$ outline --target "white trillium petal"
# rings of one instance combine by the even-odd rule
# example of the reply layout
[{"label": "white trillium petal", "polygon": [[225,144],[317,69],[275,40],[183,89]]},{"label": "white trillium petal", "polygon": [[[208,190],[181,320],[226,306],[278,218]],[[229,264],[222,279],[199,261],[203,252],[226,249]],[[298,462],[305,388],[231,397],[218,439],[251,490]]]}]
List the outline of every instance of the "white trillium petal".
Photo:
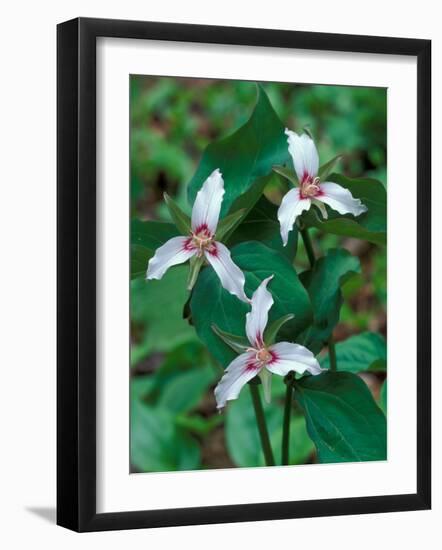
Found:
[{"label": "white trillium petal", "polygon": [[306,371],[314,375],[321,374],[322,370],[317,360],[311,351],[303,346],[297,344],[285,342],[281,342],[270,346],[269,350],[274,356],[274,360],[265,367],[271,372],[283,376],[287,375],[290,371],[294,371],[302,375]]},{"label": "white trillium petal", "polygon": [[251,301],[251,311],[246,316],[246,334],[251,345],[257,348],[261,347],[263,343],[263,336],[268,320],[268,313],[274,302],[271,294],[267,289],[267,284],[273,277],[273,275],[263,280],[253,294]]},{"label": "white trillium petal", "polygon": [[319,156],[314,142],[308,135],[304,133],[300,136],[294,132],[286,128],[285,133],[288,136],[289,152],[292,158],[295,169],[299,182],[300,183],[308,176],[312,178],[316,177],[319,169]]},{"label": "white trillium petal", "polygon": [[363,205],[360,199],[354,198],[349,190],[333,182],[320,183],[320,189],[322,194],[317,197],[317,199],[329,205],[333,209],[341,214],[345,214],[349,213],[357,216],[367,211],[367,207]]},{"label": "white trillium petal", "polygon": [[223,287],[232,294],[237,296],[242,301],[249,303],[250,301],[247,297],[244,291],[245,277],[242,271],[232,260],[230,252],[225,245],[219,242],[215,241],[211,250],[205,250],[205,257],[217,274]]},{"label": "white trillium petal", "polygon": [[248,352],[240,355],[231,362],[227,368],[222,378],[216,387],[214,391],[218,409],[223,408],[228,400],[236,399],[241,391],[242,387],[258,373],[260,369],[256,367],[254,362],[255,358],[255,352]]},{"label": "white trillium petal", "polygon": [[191,223],[193,232],[206,228],[214,235],[218,224],[223,196],[225,192],[224,187],[224,182],[220,171],[217,168],[206,180],[197,194],[192,211]]},{"label": "white trillium petal", "polygon": [[288,240],[288,234],[292,229],[297,217],[304,211],[309,209],[311,205],[311,199],[301,199],[299,188],[292,188],[283,198],[277,214],[280,225],[280,230],[283,243],[286,247]]},{"label": "white trillium petal", "polygon": [[190,239],[187,237],[180,236],[169,239],[166,243],[156,250],[155,255],[149,260],[146,278],[149,279],[161,279],[168,269],[172,266],[183,263],[190,258],[196,253],[196,249],[190,247]]}]

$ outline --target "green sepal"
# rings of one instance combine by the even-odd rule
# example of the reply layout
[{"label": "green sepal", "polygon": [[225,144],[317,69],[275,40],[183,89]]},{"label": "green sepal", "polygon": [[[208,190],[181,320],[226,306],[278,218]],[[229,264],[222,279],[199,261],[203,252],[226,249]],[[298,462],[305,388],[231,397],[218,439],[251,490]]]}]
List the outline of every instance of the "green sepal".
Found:
[{"label": "green sepal", "polygon": [[306,134],[314,141],[313,133],[312,132],[309,126],[310,125],[307,125],[303,127],[303,132]]},{"label": "green sepal", "polygon": [[330,174],[338,161],[342,159],[342,155],[338,155],[333,158],[321,166],[320,167],[318,172],[318,176],[322,182],[323,181],[324,181],[326,177]]},{"label": "green sepal", "polygon": [[272,166],[273,171],[287,179],[293,184],[296,186],[300,185],[299,184],[298,179],[296,174],[295,171],[285,166],[277,165]]},{"label": "green sepal", "polygon": [[273,344],[278,333],[282,326],[287,322],[293,319],[296,316],[293,314],[287,314],[276,320],[271,323],[266,329],[264,333],[264,342],[268,345]]},{"label": "green sepal", "polygon": [[220,329],[216,324],[212,324],[211,328],[216,335],[234,351],[239,354],[244,353],[250,346],[250,345],[247,339],[243,337],[231,334]]},{"label": "green sepal", "polygon": [[188,235],[192,232],[191,225],[191,220],[189,216],[183,212],[176,202],[166,193],[164,193],[164,199],[172,219],[179,231],[184,235]]},{"label": "green sepal", "polygon": [[247,214],[247,209],[243,208],[230,214],[221,220],[218,225],[216,232],[216,240],[221,241],[226,240],[232,233],[244,218]]},{"label": "green sepal", "polygon": [[187,284],[187,288],[190,292],[192,290],[195,284],[199,274],[200,270],[203,265],[205,260],[203,256],[193,256],[189,262],[189,272]]},{"label": "green sepal", "polygon": [[266,369],[267,368],[262,368],[258,375],[261,380],[261,381],[263,388],[263,393],[266,404],[271,402],[271,388],[272,376],[271,372]]}]

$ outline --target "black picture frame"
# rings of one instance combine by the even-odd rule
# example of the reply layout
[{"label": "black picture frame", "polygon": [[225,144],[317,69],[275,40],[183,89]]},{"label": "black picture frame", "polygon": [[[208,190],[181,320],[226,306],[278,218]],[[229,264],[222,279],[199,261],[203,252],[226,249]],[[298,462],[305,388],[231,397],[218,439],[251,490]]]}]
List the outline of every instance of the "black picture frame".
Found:
[{"label": "black picture frame", "polygon": [[[430,342],[431,210],[431,40],[349,35],[149,22],[80,18],[58,24],[57,33],[58,58],[57,63],[57,139],[58,218],[57,311],[58,318],[57,357],[57,523],[76,532],[281,519],[430,509],[431,504],[431,403]],[[342,52],[390,54],[417,57],[417,184],[420,190],[417,196],[417,363],[417,493],[367,497],[233,505],[109,513],[96,513],[96,181],[96,41],[97,37],[109,37],[202,43],[293,48]]]}]

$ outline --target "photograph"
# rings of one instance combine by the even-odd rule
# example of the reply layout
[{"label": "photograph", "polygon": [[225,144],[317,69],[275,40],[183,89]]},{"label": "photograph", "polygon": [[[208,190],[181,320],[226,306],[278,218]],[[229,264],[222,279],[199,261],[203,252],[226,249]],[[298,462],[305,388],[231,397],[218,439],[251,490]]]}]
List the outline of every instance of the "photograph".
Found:
[{"label": "photograph", "polygon": [[260,82],[130,74],[130,422],[130,473],[137,473],[310,465],[387,460],[387,88],[376,87]]}]

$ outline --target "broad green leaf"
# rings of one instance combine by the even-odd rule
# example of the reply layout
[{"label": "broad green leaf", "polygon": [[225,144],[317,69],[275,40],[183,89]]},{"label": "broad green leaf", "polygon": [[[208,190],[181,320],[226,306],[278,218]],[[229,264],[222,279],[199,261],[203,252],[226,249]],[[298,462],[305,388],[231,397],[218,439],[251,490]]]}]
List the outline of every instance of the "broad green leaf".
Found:
[{"label": "broad green leaf", "polygon": [[[260,243],[254,242],[244,242],[231,249],[233,260],[245,274],[246,280],[245,290],[249,297],[262,281],[271,275],[275,275],[268,287],[274,299],[274,304],[269,314],[269,323],[287,314],[295,314],[294,318],[283,326],[280,332],[284,339],[295,340],[298,334],[308,326],[312,318],[310,300],[292,265],[284,256]],[[202,271],[194,288],[190,304],[193,322],[198,335],[213,356],[225,367],[231,362],[236,355],[213,331],[211,327],[215,323],[222,331],[245,337],[245,316],[250,307],[224,290],[212,268],[207,267]]]},{"label": "broad green leaf", "polygon": [[130,427],[130,438],[131,462],[138,471],[146,472],[184,470],[191,470],[200,468],[200,451],[197,442],[180,428],[176,426],[173,413],[162,408],[149,406],[138,400],[133,400],[131,404]]},{"label": "broad green leaf", "polygon": [[198,405],[209,386],[215,381],[215,372],[209,365],[204,367],[196,368],[175,376],[169,383],[165,385],[159,398],[158,405],[166,410],[177,414],[187,412],[191,410]]},{"label": "broad green leaf", "polygon": [[[225,429],[226,443],[229,454],[235,464],[240,467],[252,467],[265,465],[251,397],[249,387],[244,387],[239,396],[235,401],[228,402],[226,409],[226,425]],[[315,447],[307,434],[304,417],[293,415],[291,421],[289,456],[290,456],[290,464],[304,464]],[[274,454],[277,461],[280,459],[282,435],[283,406],[274,400],[269,404],[262,399],[268,429]]]},{"label": "broad green leaf", "polygon": [[235,353],[240,354],[245,352],[250,346],[250,344],[246,338],[228,333],[222,330],[214,324],[212,325],[212,329],[217,336],[232,349]]},{"label": "broad green leaf", "polygon": [[[340,371],[346,371],[356,373],[369,370],[385,370],[386,366],[387,353],[385,340],[379,333],[365,332],[360,334],[353,336],[342,342],[337,343],[335,347],[338,367]],[[327,369],[331,367],[328,355],[320,360],[321,366]]]},{"label": "broad green leaf", "polygon": [[168,351],[182,343],[195,338],[195,331],[182,316],[183,307],[188,297],[186,286],[188,270],[188,266],[174,266],[164,276],[161,280],[150,280],[136,279],[131,282],[131,321],[141,326],[142,340],[137,340],[131,351],[131,359],[132,365],[148,354],[154,351]]},{"label": "broad green leaf", "polygon": [[264,340],[267,345],[273,344],[274,343],[278,333],[284,324],[290,321],[294,318],[294,314],[288,314],[276,320],[269,324],[265,330],[264,335]]},{"label": "broad green leaf", "polygon": [[339,320],[340,309],[342,302],[341,286],[355,273],[360,271],[359,259],[344,249],[330,249],[325,256],[317,260],[313,269],[303,272],[300,277],[309,294],[313,309],[314,322],[301,336],[299,341],[305,345],[315,353],[319,352],[332,333],[334,327]]},{"label": "broad green leaf", "polygon": [[273,249],[277,250],[292,261],[296,255],[298,236],[298,230],[296,224],[290,233],[289,240],[284,248],[280,232],[280,225],[277,218],[277,212],[278,208],[263,196],[259,200],[241,223],[233,233],[228,240],[228,246],[232,247],[244,241],[258,241]]},{"label": "broad green leaf", "polygon": [[373,179],[351,179],[335,173],[327,177],[327,181],[334,182],[350,190],[354,198],[359,198],[368,209],[366,213],[356,217],[349,214],[343,216],[328,207],[329,216],[327,220],[323,220],[317,209],[312,208],[301,216],[303,222],[307,227],[314,226],[324,232],[366,240],[373,243],[382,245],[386,244],[387,216],[386,191],[381,182]]},{"label": "broad green leaf", "polygon": [[175,201],[166,193],[164,193],[164,200],[173,221],[177,228],[181,233],[183,235],[189,235],[191,232],[191,221],[189,215],[185,214]]},{"label": "broad green leaf", "polygon": [[221,140],[210,143],[205,150],[196,172],[189,185],[189,201],[192,205],[197,193],[206,179],[218,167],[223,175],[225,186],[225,193],[222,206],[222,214],[228,212],[233,203],[239,196],[248,191],[257,178],[269,175],[274,164],[284,164],[288,157],[288,150],[284,132],[284,126],[273,109],[265,92],[262,87],[257,86],[257,102],[254,110],[250,118],[244,125],[231,135]]},{"label": "broad green leaf", "polygon": [[387,385],[387,380],[385,380],[381,388],[379,401],[379,405],[384,413],[386,416],[387,414],[387,396],[388,392]]},{"label": "broad green leaf", "polygon": [[375,402],[369,390],[363,381],[356,375],[346,372],[330,372],[315,376],[305,376],[295,382],[295,397],[305,412],[308,432],[317,449],[319,461],[323,463],[362,461],[385,460],[387,455],[386,426],[386,420],[384,414]]},{"label": "broad green leaf", "polygon": [[161,222],[149,221],[144,222],[136,219],[131,222],[131,278],[145,277],[149,260],[155,253],[156,249],[163,245],[167,241],[171,238],[177,236],[179,233],[177,229],[173,224]]},{"label": "broad green leaf", "polygon": [[318,177],[323,181],[325,181],[325,179],[331,172],[337,163],[342,157],[342,155],[337,155],[329,161],[322,165],[319,169],[318,173]]},{"label": "broad green leaf", "polygon": [[269,175],[256,179],[246,192],[240,195],[234,202],[231,208],[231,212],[235,212],[242,209],[247,214],[255,205],[261,197],[265,189],[269,186],[276,185],[279,181],[276,176],[272,171]]}]

